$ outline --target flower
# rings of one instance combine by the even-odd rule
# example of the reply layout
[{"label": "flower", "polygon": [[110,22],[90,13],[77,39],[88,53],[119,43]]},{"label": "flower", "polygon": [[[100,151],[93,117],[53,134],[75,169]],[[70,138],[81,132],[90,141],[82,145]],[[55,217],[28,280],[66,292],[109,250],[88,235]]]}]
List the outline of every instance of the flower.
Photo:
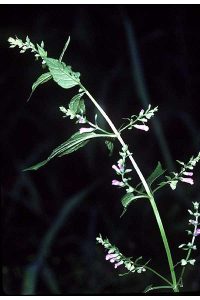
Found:
[{"label": "flower", "polygon": [[180,178],[181,181],[184,182],[188,183],[192,185],[194,184],[194,182],[192,178]]},{"label": "flower", "polygon": [[115,270],[118,266],[123,264],[123,261],[120,261],[114,265]]},{"label": "flower", "polygon": [[197,228],[194,234],[194,236],[196,236],[200,235],[200,228]]},{"label": "flower", "polygon": [[78,123],[82,124],[86,123],[86,121],[85,117],[78,115],[77,114],[78,122]]},{"label": "flower", "polygon": [[112,185],[119,186],[123,187],[124,185],[124,183],[117,180],[112,180]]},{"label": "flower", "polygon": [[120,169],[115,165],[113,165],[112,168],[118,173],[120,173]]},{"label": "flower", "polygon": [[144,113],[144,109],[142,109],[139,114],[139,116],[142,116]]},{"label": "flower", "polygon": [[95,129],[91,127],[89,128],[80,128],[79,131],[80,133],[84,133],[91,132],[95,130]]},{"label": "flower", "polygon": [[149,129],[150,128],[146,125],[139,125],[135,124],[137,125],[133,125],[134,127],[141,130],[148,131]]},{"label": "flower", "polygon": [[193,172],[183,172],[184,175],[189,176],[193,176]]},{"label": "flower", "polygon": [[116,257],[120,255],[114,253],[112,254],[107,254],[105,258],[106,260],[110,260],[110,262],[113,262],[118,258]]}]

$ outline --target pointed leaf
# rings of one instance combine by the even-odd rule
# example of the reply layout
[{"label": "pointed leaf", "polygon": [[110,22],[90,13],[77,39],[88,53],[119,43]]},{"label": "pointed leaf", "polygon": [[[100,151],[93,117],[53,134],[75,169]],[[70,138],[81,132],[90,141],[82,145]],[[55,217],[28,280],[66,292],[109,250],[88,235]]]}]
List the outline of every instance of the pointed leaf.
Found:
[{"label": "pointed leaf", "polygon": [[66,66],[66,64],[56,59],[50,58],[44,58],[44,62],[45,61],[54,80],[57,84],[66,89],[67,89],[71,88],[80,83],[80,78],[79,80],[80,74],[81,73],[76,73],[72,71],[70,66]]},{"label": "pointed leaf", "polygon": [[[148,180],[146,180],[149,186],[151,186],[153,182],[157,179],[162,175],[163,175],[165,171],[162,167],[160,162],[159,161],[155,169],[154,170],[147,179]],[[143,192],[144,191],[144,187],[143,186],[140,188],[140,192]],[[140,182],[140,184],[138,186],[142,184]]]},{"label": "pointed leaf", "polygon": [[42,46],[41,48],[41,46],[37,44],[38,51],[40,56],[43,58],[47,57],[47,53],[43,48]]},{"label": "pointed leaf", "polygon": [[160,162],[159,161],[155,169],[147,179],[147,183],[150,185],[166,171],[162,168],[162,167]]},{"label": "pointed leaf", "polygon": [[51,79],[52,77],[51,73],[49,72],[43,74],[33,83],[32,87],[32,91],[27,101],[27,103],[30,99],[33,93],[38,86],[45,83]]},{"label": "pointed leaf", "polygon": [[60,157],[64,155],[69,154],[75,151],[84,146],[88,143],[90,139],[98,137],[105,137],[105,135],[103,134],[97,134],[93,132],[83,133],[78,132],[73,135],[65,142],[61,144],[61,145],[54,149],[47,159],[35,165],[28,168],[24,169],[24,171],[32,170],[36,170],[48,163],[49,161],[55,157]]}]

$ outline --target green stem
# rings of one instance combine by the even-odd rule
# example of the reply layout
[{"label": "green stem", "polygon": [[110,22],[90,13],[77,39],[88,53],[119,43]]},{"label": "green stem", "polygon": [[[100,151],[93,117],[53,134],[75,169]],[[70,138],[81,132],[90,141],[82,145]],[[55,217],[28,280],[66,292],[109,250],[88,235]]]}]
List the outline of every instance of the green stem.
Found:
[{"label": "green stem", "polygon": [[[152,207],[160,232],[162,238],[166,253],[170,270],[173,287],[174,292],[178,292],[179,291],[177,286],[176,275],[174,269],[174,267],[171,253],[166,235],[159,212],[157,207],[153,196],[145,179],[138,166],[129,150],[128,149],[127,153],[132,164],[142,183],[145,189]],[[81,87],[89,98],[93,103],[105,119],[113,131],[122,146],[126,146],[126,145],[122,138],[120,134],[113,123],[105,112],[92,96],[85,88],[81,83],[80,85]]]},{"label": "green stem", "polygon": [[146,265],[145,264],[145,268],[153,273],[159,277],[164,281],[170,285],[172,289],[172,285],[170,281],[168,280],[163,276],[159,273],[153,269]]},{"label": "green stem", "polygon": [[[191,247],[194,245],[195,237],[196,239],[195,233],[197,229],[198,225],[198,215],[197,215],[195,220],[196,224],[194,228],[192,241],[191,242]],[[184,274],[186,266],[185,265],[182,269],[180,277],[178,281],[178,285],[179,284],[182,282],[182,278]],[[187,255],[185,259],[187,261],[189,260],[192,249],[193,248],[190,248],[188,251]]]}]

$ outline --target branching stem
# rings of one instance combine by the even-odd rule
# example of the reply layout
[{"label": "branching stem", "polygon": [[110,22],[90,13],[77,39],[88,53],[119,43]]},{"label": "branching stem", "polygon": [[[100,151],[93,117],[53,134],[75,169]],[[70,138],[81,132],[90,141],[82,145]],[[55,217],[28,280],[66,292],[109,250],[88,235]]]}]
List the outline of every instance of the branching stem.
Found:
[{"label": "branching stem", "polygon": [[[174,292],[179,292],[178,286],[177,285],[176,274],[175,274],[173,262],[171,253],[170,249],[166,235],[162,222],[157,206],[155,202],[154,197],[150,190],[148,185],[143,175],[133,157],[130,151],[128,149],[127,153],[132,164],[142,183],[148,196],[151,205],[158,225],[163,242],[165,249],[168,261],[170,272],[171,274],[172,284]],[[93,97],[81,83],[80,86],[84,91],[85,93],[93,103],[105,119],[118,139],[122,146],[127,146],[121,136],[119,132],[111,120],[105,112]]]}]

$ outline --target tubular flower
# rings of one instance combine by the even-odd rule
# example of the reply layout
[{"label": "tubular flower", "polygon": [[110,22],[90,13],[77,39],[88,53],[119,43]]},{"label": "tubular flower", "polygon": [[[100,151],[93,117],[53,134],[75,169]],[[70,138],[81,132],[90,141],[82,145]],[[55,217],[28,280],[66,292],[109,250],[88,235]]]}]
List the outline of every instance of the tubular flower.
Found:
[{"label": "tubular flower", "polygon": [[194,236],[196,236],[200,235],[200,228],[196,229]]},{"label": "tubular flower", "polygon": [[112,180],[112,185],[123,187],[124,185],[124,183],[117,180]]},{"label": "tubular flower", "polygon": [[182,182],[184,182],[188,183],[192,185],[194,184],[194,182],[192,178],[180,178]]},{"label": "tubular flower", "polygon": [[183,172],[184,175],[189,176],[193,176],[193,172]]},{"label": "tubular flower", "polygon": [[79,131],[81,133],[85,133],[94,131],[95,129],[91,127],[87,128],[80,128]]},{"label": "tubular flower", "polygon": [[135,124],[137,125],[132,125],[136,128],[144,131],[148,131],[149,129],[150,128],[146,125],[139,125]]},{"label": "tubular flower", "polygon": [[120,169],[115,165],[112,166],[112,167],[116,172],[117,173],[119,174],[120,173]]}]

